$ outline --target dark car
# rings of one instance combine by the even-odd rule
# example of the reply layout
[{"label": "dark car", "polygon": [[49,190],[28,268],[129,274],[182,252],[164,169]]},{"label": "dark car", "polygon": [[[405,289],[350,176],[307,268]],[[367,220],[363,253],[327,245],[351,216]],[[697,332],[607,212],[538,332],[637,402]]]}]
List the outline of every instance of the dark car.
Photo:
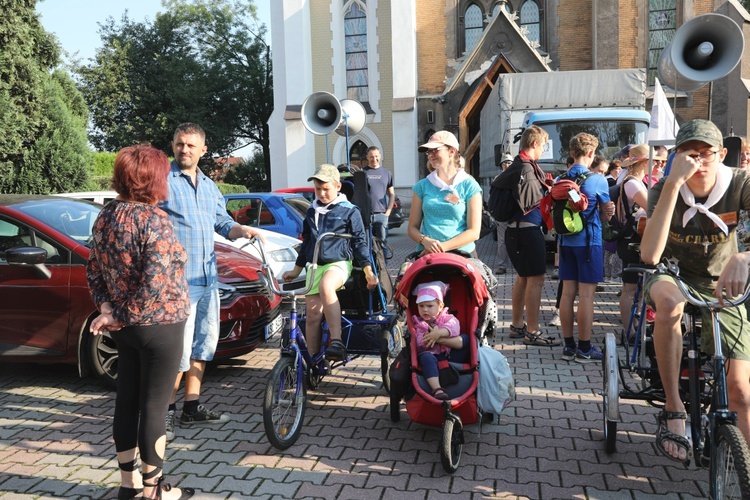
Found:
[{"label": "dark car", "polygon": [[[388,228],[392,229],[400,227],[404,221],[403,211],[400,199],[396,194],[393,208],[389,217],[388,224]],[[302,187],[286,188],[275,190],[273,192],[282,193],[291,193],[300,194],[311,202],[315,199],[315,195],[314,188],[310,186],[306,186]]]},{"label": "dark car", "polygon": [[[0,308],[0,362],[36,362],[77,364],[80,375],[97,374],[113,387],[117,374],[118,354],[112,338],[107,334],[96,336],[89,334],[89,324],[98,313],[90,297],[86,279],[86,270],[92,226],[102,206],[95,203],[56,196],[0,195],[0,295],[3,299]],[[215,248],[218,261],[221,305],[220,316],[220,338],[215,358],[220,359],[238,356],[254,350],[256,346],[281,330],[280,299],[272,294],[259,276],[260,261],[228,245],[216,243]]]},{"label": "dark car", "polygon": [[224,194],[227,211],[232,218],[240,224],[252,226],[284,234],[296,238],[301,239],[303,221],[311,202],[299,194],[266,193]]}]

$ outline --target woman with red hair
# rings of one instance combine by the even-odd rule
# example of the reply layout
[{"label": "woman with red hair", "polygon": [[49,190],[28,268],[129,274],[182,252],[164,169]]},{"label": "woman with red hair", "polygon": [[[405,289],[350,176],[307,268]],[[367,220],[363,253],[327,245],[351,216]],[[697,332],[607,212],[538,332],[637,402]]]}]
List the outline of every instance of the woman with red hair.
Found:
[{"label": "woman with red hair", "polygon": [[[116,403],[113,424],[113,433],[121,477],[118,499],[143,498],[187,499],[194,495],[194,490],[174,488],[164,483],[162,473],[166,440],[165,433],[167,408],[181,356],[184,326],[190,310],[184,269],[187,258],[184,248],[176,239],[169,216],[155,205],[168,197],[167,180],[170,164],[164,153],[148,145],[138,145],[122,149],[117,155],[114,166],[113,186],[119,196],[102,209],[93,227],[91,251],[87,269],[87,277],[91,295],[101,314],[91,322],[90,330],[95,336],[109,332],[116,344],[119,354]],[[139,450],[142,462],[142,474],[136,469]]]}]

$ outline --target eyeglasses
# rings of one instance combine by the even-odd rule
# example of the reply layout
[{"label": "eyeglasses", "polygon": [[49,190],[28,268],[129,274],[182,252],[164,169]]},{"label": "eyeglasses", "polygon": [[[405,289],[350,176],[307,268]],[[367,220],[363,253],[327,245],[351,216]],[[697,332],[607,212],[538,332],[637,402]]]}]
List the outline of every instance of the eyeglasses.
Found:
[{"label": "eyeglasses", "polygon": [[429,156],[432,154],[436,153],[441,150],[446,149],[442,146],[440,147],[429,149],[427,149],[425,153],[428,157]]},{"label": "eyeglasses", "polygon": [[716,150],[714,151],[709,151],[701,153],[697,155],[690,155],[690,159],[691,158],[696,161],[701,161],[705,163],[710,163],[714,160],[716,155],[720,151]]}]

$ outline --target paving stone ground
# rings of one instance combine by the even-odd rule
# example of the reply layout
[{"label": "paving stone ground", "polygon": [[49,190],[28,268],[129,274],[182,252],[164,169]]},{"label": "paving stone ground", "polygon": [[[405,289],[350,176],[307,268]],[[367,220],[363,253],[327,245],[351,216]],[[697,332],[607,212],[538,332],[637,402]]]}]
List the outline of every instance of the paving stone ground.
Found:
[{"label": "paving stone ground", "polygon": [[[387,396],[381,386],[379,358],[361,358],[337,371],[310,393],[304,427],[297,443],[283,453],[274,449],[265,438],[262,419],[262,397],[269,372],[278,359],[278,343],[272,343],[230,363],[210,367],[205,379],[202,402],[211,408],[232,414],[230,421],[218,427],[176,428],[176,439],[168,445],[165,470],[173,483],[200,489],[197,499],[283,498],[390,499],[490,498],[529,499],[698,499],[707,497],[707,470],[687,469],[656,454],[654,446],[655,410],[642,402],[622,401],[617,454],[604,453],[601,366],[597,363],[583,365],[560,360],[560,348],[525,347],[521,341],[507,339],[513,274],[500,275],[497,293],[501,326],[494,342],[508,359],[515,373],[517,399],[495,423],[468,426],[459,469],[453,476],[443,471],[438,450],[441,430],[412,423],[402,407],[400,423],[390,422]],[[111,435],[114,395],[92,379],[79,379],[73,366],[0,365],[0,496],[1,500],[40,498],[115,498],[119,479]],[[617,331],[617,286],[607,285],[597,294],[593,341],[601,346],[605,331]],[[394,248],[393,275],[413,245],[405,235],[405,226],[392,232],[390,242]],[[557,281],[549,279],[544,287],[542,307],[544,323],[552,316]],[[490,235],[478,244],[479,256],[494,270],[496,244]],[[548,333],[560,336],[558,327],[544,327]]]}]

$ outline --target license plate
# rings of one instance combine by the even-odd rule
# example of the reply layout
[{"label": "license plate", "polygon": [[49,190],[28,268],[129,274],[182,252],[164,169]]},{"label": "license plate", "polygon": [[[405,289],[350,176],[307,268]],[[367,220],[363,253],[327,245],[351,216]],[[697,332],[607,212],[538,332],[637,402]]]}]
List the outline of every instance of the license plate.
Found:
[{"label": "license plate", "polygon": [[265,339],[267,340],[275,335],[281,331],[283,323],[283,319],[282,315],[278,315],[270,324],[266,326],[265,333]]}]

